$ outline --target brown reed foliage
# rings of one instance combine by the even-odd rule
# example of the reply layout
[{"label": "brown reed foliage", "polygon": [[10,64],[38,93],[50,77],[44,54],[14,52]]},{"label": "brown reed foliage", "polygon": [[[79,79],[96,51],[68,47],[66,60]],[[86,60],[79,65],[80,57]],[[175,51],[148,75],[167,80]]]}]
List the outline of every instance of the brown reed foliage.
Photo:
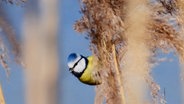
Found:
[{"label": "brown reed foliage", "polygon": [[[0,63],[5,70],[8,78],[10,74],[10,67],[9,62],[12,60],[9,60],[14,58],[8,56],[11,54],[15,55],[14,56],[15,61],[19,64],[21,64],[21,60],[20,57],[21,55],[19,42],[16,38],[17,35],[14,30],[10,23],[7,19],[6,13],[4,13],[5,11],[6,10],[2,9],[0,11],[0,36],[1,34],[0,43]],[[4,104],[6,103],[4,98],[3,91],[1,85],[0,86],[0,104]],[[10,46],[11,48],[8,47]]]},{"label": "brown reed foliage", "polygon": [[28,0],[0,0],[1,3],[1,1],[6,2],[12,4],[20,5],[21,4],[26,2]]},{"label": "brown reed foliage", "polygon": [[[1,15],[0,16],[0,21],[1,33],[2,31],[1,36],[2,36],[0,40],[1,40],[0,45],[1,53],[0,51],[0,56],[1,64],[4,68],[4,70],[5,68],[8,76],[9,74],[9,69],[10,69],[8,64],[10,60],[8,59],[10,59],[9,54],[13,54],[14,56],[15,61],[20,64],[21,64],[21,61],[20,56],[21,58],[20,44],[16,37],[17,35],[14,30],[13,28],[6,18],[6,16],[3,10],[4,9],[0,10]],[[9,43],[7,44],[5,44],[6,40]],[[10,51],[9,48],[7,48],[9,44],[10,47]]]},{"label": "brown reed foliage", "polygon": [[[179,32],[180,36],[180,40],[181,38],[183,41],[184,37],[184,1],[182,0],[175,0],[176,4],[176,6],[178,9],[177,8],[178,12],[177,18],[176,16],[178,22],[181,27],[181,32]],[[184,43],[182,40],[182,47],[181,45],[179,49],[178,50],[178,54],[180,55],[179,59],[180,57],[181,72],[181,77],[182,91],[182,99],[183,97],[184,97]],[[182,100],[182,103],[184,103],[184,99],[183,98]]]},{"label": "brown reed foliage", "polygon": [[[124,2],[123,0],[117,0],[119,1],[113,0],[106,0],[102,1],[94,0],[83,0],[82,2],[84,3],[81,9],[84,14],[84,15],[81,20],[78,21],[75,26],[75,29],[80,32],[84,31],[88,33],[91,40],[91,48],[93,52],[98,58],[100,64],[101,64],[102,68],[96,71],[100,71],[100,73],[102,77],[102,85],[97,88],[97,94],[98,96],[102,95],[105,97],[106,101],[107,104],[113,104],[111,103],[118,104],[124,102],[123,99],[124,94],[118,92],[124,90],[120,89],[122,85],[120,84],[118,80],[121,76],[117,74],[115,70],[112,70],[115,68],[113,58],[114,60],[112,49],[112,45],[115,44],[115,49],[120,48],[124,45],[123,41],[122,40],[124,37],[123,38],[121,34],[124,32],[123,24],[124,25],[121,19],[123,17],[122,12],[120,8],[122,9]],[[101,101],[94,101],[97,102],[103,102]],[[105,99],[101,99],[99,100],[103,100]]]},{"label": "brown reed foliage", "polygon": [[150,41],[151,37],[152,36],[148,35],[146,29],[147,29],[148,21],[152,21],[150,19],[150,11],[147,4],[147,0],[131,0],[127,1],[127,13],[125,18],[125,22],[127,29],[125,33],[127,40],[127,50],[125,54],[123,59],[124,63],[122,62],[124,65],[122,73],[124,80],[123,82],[125,86],[126,98],[126,103],[129,104],[144,104],[145,102],[149,102],[149,96],[146,94],[149,92],[146,80],[144,79],[148,79],[147,76],[149,76],[150,68],[149,62],[151,54],[149,47],[149,44],[146,44]]},{"label": "brown reed foliage", "polygon": [[[95,104],[102,104],[104,98],[107,104],[142,104],[144,103],[165,104],[163,97],[159,92],[160,88],[158,84],[154,80],[151,75],[152,61],[155,57],[157,49],[161,49],[164,53],[169,52],[173,50],[177,53],[180,58],[184,56],[184,41],[183,37],[184,37],[181,33],[183,24],[184,23],[180,21],[183,19],[183,2],[179,0],[136,0],[81,0],[81,11],[83,14],[82,18],[75,23],[74,29],[79,32],[83,32],[87,34],[90,39],[91,43],[90,47],[94,55],[97,57],[101,67],[100,69],[96,70],[100,74],[102,81],[102,85],[97,86]],[[112,48],[114,45],[115,47],[116,57],[117,61],[113,62],[114,58]],[[146,99],[146,94],[149,94],[150,92],[152,96],[152,100]],[[114,67],[117,65],[118,68]]]}]

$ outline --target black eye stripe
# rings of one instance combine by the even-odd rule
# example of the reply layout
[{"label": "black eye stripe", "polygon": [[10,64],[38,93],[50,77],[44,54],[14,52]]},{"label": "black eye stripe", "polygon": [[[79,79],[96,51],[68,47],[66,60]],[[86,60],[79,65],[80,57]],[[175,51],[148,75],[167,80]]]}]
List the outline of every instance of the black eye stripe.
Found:
[{"label": "black eye stripe", "polygon": [[74,65],[72,68],[72,69],[75,68],[78,64],[81,59],[82,61],[82,56]]}]

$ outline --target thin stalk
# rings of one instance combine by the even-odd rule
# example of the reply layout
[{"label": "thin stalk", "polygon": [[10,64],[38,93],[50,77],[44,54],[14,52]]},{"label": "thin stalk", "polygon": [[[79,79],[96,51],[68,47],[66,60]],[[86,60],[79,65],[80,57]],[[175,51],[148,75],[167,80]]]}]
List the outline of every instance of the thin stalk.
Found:
[{"label": "thin stalk", "polygon": [[25,69],[26,85],[26,104],[57,104],[58,98],[57,100],[58,92],[57,87],[58,65],[57,43],[57,37],[58,15],[58,10],[57,6],[58,4],[58,0],[40,0],[39,3],[40,11],[38,15],[31,7],[31,10],[33,13],[28,12],[29,10],[26,13],[26,17],[24,23],[24,46],[23,50],[24,54],[24,59],[26,70]]},{"label": "thin stalk", "polygon": [[1,85],[0,86],[0,104],[6,104],[4,97],[3,92]]},{"label": "thin stalk", "polygon": [[116,57],[115,45],[113,43],[112,48],[113,55],[115,70],[115,74],[116,78],[115,76],[117,82],[118,83],[116,83],[119,88],[119,93],[120,91],[119,95],[120,93],[121,103],[122,104],[126,104],[125,95],[125,93],[122,82],[123,78],[122,80],[121,76],[118,65],[117,58],[116,59],[117,55]]}]

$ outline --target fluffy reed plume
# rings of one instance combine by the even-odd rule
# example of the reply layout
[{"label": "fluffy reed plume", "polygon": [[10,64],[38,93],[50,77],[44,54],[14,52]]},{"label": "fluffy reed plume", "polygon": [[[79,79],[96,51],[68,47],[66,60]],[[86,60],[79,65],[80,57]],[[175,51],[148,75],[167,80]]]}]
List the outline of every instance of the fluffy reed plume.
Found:
[{"label": "fluffy reed plume", "polygon": [[[97,86],[95,104],[101,104],[104,100],[108,104],[153,104],[166,104],[161,94],[159,93],[160,87],[154,80],[151,75],[151,65],[154,65],[154,59],[156,55],[157,48],[163,50],[163,53],[173,50],[180,56],[178,57],[183,57],[184,51],[184,41],[183,37],[180,32],[182,27],[181,22],[177,21],[179,4],[174,0],[107,0],[81,0],[81,10],[83,14],[82,18],[76,23],[74,28],[79,32],[83,32],[87,33],[91,41],[91,49],[94,55],[98,58],[101,68],[96,71],[102,80],[102,85]],[[115,56],[113,53],[113,45],[115,48]],[[151,95],[147,97],[147,95]]]},{"label": "fluffy reed plume", "polygon": [[[175,0],[177,8],[178,8],[178,12],[179,12],[177,16],[177,20],[180,26],[181,26],[181,30],[180,35],[181,35],[181,39],[184,40],[184,1],[182,0]],[[183,40],[181,44],[183,44],[179,47],[178,52],[180,56],[180,60],[181,70],[181,77],[182,91],[182,98],[184,98],[184,42]],[[182,99],[182,103],[184,103],[184,99]]]},{"label": "fluffy reed plume", "polygon": [[[5,13],[3,12],[6,12],[2,9],[3,10],[0,10],[1,15],[0,16],[0,26],[1,32],[0,47],[0,58],[1,64],[6,71],[8,76],[9,74],[9,66],[8,64],[10,60],[9,60],[10,58],[8,53],[10,53],[14,55],[14,58],[17,63],[21,63],[20,56],[21,58],[21,54],[19,42],[16,38],[17,35],[14,30],[10,23],[8,22],[6,18],[7,18]],[[5,44],[6,40],[8,43],[9,44]],[[6,48],[9,46],[10,46],[10,48]]]},{"label": "fluffy reed plume", "polygon": [[27,1],[28,0],[0,0],[0,2],[3,1],[11,4],[15,4],[18,5],[23,3]]},{"label": "fluffy reed plume", "polygon": [[3,92],[1,85],[0,86],[0,104],[6,104],[4,97]]},{"label": "fluffy reed plume", "polygon": [[150,70],[149,62],[151,54],[150,51],[148,42],[150,41],[151,37],[151,35],[147,34],[147,33],[146,29],[150,20],[149,15],[150,17],[150,11],[147,5],[147,0],[129,0],[127,4],[127,12],[125,20],[126,25],[127,29],[125,33],[125,34],[127,38],[127,50],[123,59],[124,63],[124,68],[122,72],[125,81],[123,81],[125,86],[126,92],[126,98],[127,104],[145,104],[143,103],[150,101],[148,100],[149,96],[147,94],[149,93],[147,84],[146,79],[148,79],[147,76],[149,76],[149,68]]},{"label": "fluffy reed plume", "polygon": [[18,63],[20,63],[21,60],[20,59],[21,53],[20,44],[18,40],[16,38],[17,34],[15,32],[13,28],[10,24],[11,23],[8,23],[6,19],[2,18],[6,16],[2,16],[1,18],[0,16],[0,24],[5,36],[7,39],[10,45],[11,45],[12,51],[15,56],[15,61]]},{"label": "fluffy reed plume", "polygon": [[[7,17],[3,8],[2,10],[1,8],[0,13],[0,37],[1,35],[0,40],[0,63],[5,70],[8,78],[10,74],[10,73],[9,69],[10,71],[9,63],[10,59],[14,59],[10,57],[9,56],[11,52],[11,54],[13,53],[15,61],[18,63],[20,63],[21,59],[20,61],[20,53],[21,55],[19,43],[16,38],[16,34],[13,29],[10,23],[9,24],[9,20],[8,22],[6,18]],[[0,104],[6,104],[4,97],[3,92],[1,85],[0,86]],[[9,48],[10,47],[12,48]]]},{"label": "fluffy reed plume", "polygon": [[[40,1],[36,3],[39,3],[40,9],[39,15],[35,13],[37,13],[37,11],[30,11],[33,9],[28,7],[29,10],[26,13],[26,17],[24,23],[24,46],[23,50],[24,54],[24,59],[26,68],[25,72],[26,82],[26,103],[29,104],[57,104],[57,75],[58,71],[57,40],[57,32],[58,14],[57,7],[58,1],[56,0],[40,0]],[[33,4],[37,1],[33,0]]]},{"label": "fluffy reed plume", "polygon": [[[113,51],[121,50],[121,49],[124,45],[122,33],[124,32],[124,25],[121,19],[123,16],[123,12],[119,9],[123,9],[124,1],[122,0],[110,0],[112,1],[105,0],[101,1],[97,0],[82,0],[83,3],[81,8],[84,15],[81,20],[80,20],[76,23],[75,28],[77,31],[82,32],[84,31],[88,33],[91,40],[91,48],[93,52],[98,59],[100,64],[101,64],[101,69],[97,70],[97,72],[99,72],[102,79],[103,84],[97,87],[97,98],[98,96],[102,96],[106,97],[100,99],[96,98],[95,104],[101,104],[101,102],[105,99],[107,104],[124,104],[124,90],[122,84],[122,82],[118,80],[122,79],[120,74],[118,59],[117,61],[113,61],[115,60],[121,56],[123,55],[121,54],[113,55]],[[115,45],[115,50],[113,50],[113,45]],[[118,70],[113,70],[116,69]],[[100,100],[102,101],[97,101]]]}]

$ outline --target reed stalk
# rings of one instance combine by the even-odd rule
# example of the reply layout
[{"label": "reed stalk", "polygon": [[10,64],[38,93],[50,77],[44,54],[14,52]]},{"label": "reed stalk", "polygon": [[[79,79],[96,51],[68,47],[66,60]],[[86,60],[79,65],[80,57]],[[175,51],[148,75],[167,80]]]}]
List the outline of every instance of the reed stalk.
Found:
[{"label": "reed stalk", "polygon": [[0,84],[0,104],[6,104],[4,97],[3,90],[2,91],[2,86]]},{"label": "reed stalk", "polygon": [[58,64],[57,43],[57,37],[58,15],[58,7],[57,9],[58,1],[56,0],[39,0],[38,3],[40,8],[40,12],[34,11],[35,9],[27,8],[30,10],[27,10],[23,28],[24,30],[23,34],[24,36],[24,46],[23,50],[25,66],[26,68],[25,72],[26,82],[26,104],[57,104],[58,99],[57,98],[57,89]]},{"label": "reed stalk", "polygon": [[121,101],[121,104],[126,104],[125,93],[123,85],[122,81],[123,83],[122,79],[123,81],[122,77],[119,67],[118,63],[117,58],[115,47],[114,43],[112,46],[112,50],[114,62],[115,70],[115,78],[117,82],[117,86],[119,87],[119,94],[121,98],[120,97]]}]

